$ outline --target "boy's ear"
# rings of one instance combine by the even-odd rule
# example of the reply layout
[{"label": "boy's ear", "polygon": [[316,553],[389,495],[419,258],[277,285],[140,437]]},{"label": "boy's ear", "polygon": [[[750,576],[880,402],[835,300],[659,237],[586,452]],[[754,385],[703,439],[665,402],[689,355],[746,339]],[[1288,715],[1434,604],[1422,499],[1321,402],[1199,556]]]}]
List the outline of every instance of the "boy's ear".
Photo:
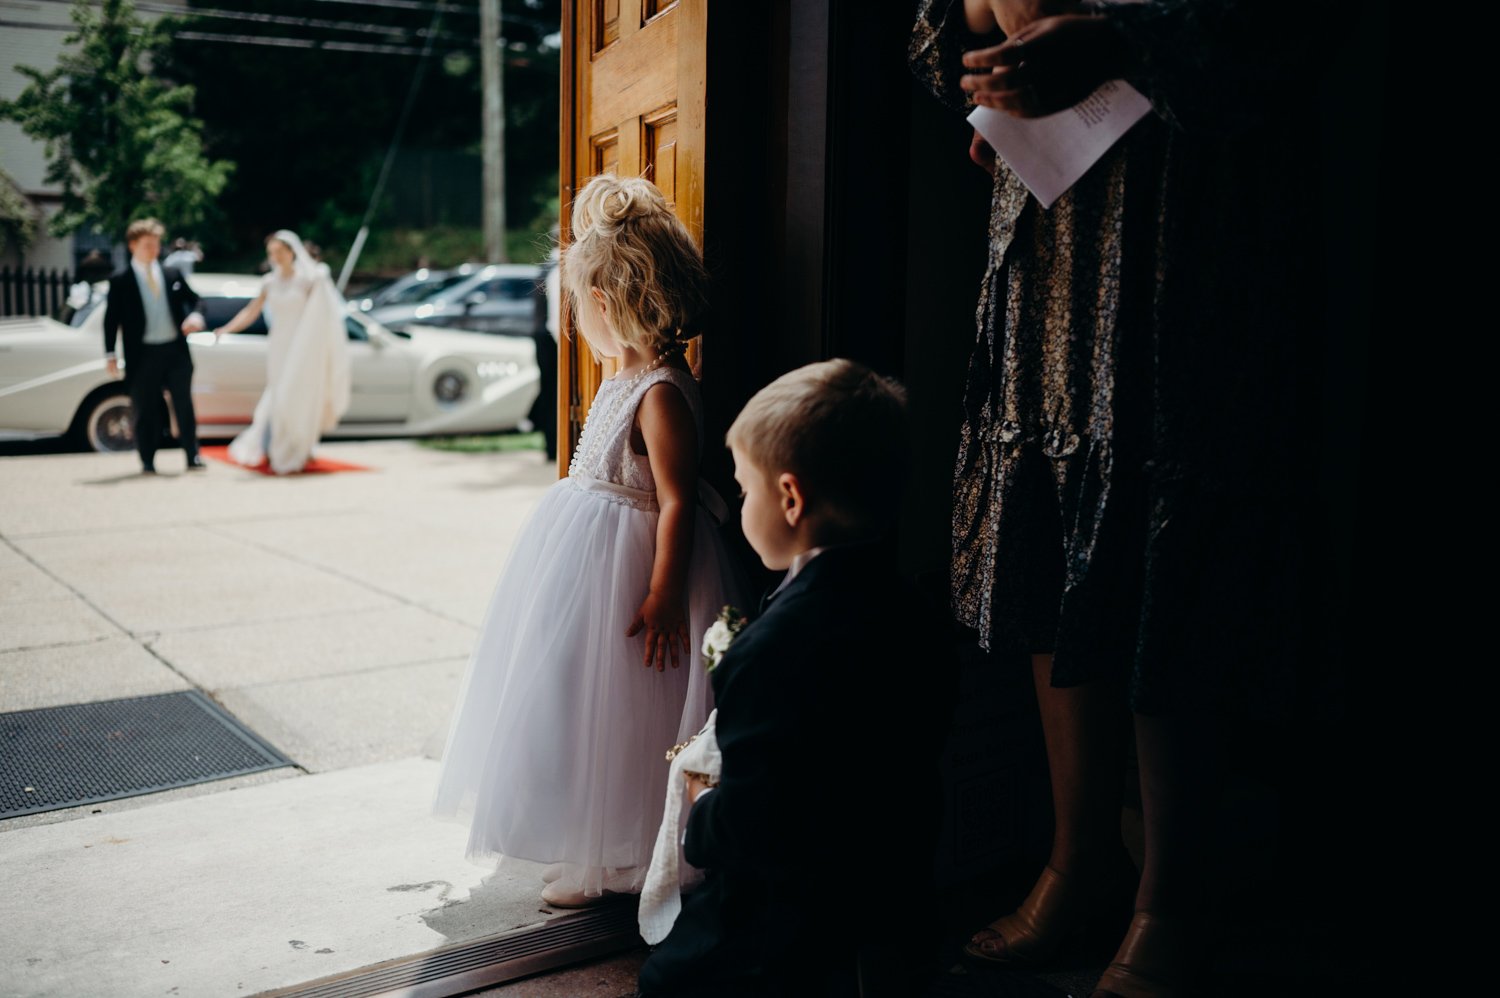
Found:
[{"label": "boy's ear", "polygon": [[790,472],[782,472],[777,479],[777,490],[781,511],[789,526],[796,528],[806,515],[807,509],[806,498],[799,480],[796,475]]}]

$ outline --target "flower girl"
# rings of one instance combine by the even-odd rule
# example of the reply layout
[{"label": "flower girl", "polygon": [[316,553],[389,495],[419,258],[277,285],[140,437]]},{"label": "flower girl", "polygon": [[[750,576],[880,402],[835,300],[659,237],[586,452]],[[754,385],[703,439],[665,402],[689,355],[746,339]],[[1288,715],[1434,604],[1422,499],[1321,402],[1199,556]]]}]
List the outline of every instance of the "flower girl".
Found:
[{"label": "flower girl", "polygon": [[522,531],[496,588],[466,676],[445,752],[435,808],[438,813],[472,812],[469,855],[500,855],[551,864],[542,898],[557,907],[587,906],[610,892],[639,892],[665,803],[665,750],[698,730],[706,720],[711,693],[695,652],[722,605],[735,602],[740,589],[710,506],[722,517],[723,503],[697,476],[704,420],[698,387],[682,355],[694,320],[703,308],[707,279],[700,252],[660,192],[649,181],[605,175],[593,179],[577,194],[572,217],[573,241],[563,254],[560,275],[579,328],[595,354],[618,360],[619,373],[601,384],[566,476],[546,493]]}]

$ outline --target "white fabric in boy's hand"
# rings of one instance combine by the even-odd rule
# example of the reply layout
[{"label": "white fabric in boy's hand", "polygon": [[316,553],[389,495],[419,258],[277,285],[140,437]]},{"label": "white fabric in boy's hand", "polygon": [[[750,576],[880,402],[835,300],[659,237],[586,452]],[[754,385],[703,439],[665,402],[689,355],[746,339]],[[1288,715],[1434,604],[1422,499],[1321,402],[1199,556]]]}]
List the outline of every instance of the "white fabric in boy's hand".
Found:
[{"label": "white fabric in boy's hand", "polygon": [[640,898],[638,920],[641,935],[648,944],[654,945],[666,938],[682,908],[679,863],[685,807],[685,772],[695,772],[717,779],[720,775],[722,758],[715,737],[716,709],[697,736],[674,757],[669,770],[665,810]]}]

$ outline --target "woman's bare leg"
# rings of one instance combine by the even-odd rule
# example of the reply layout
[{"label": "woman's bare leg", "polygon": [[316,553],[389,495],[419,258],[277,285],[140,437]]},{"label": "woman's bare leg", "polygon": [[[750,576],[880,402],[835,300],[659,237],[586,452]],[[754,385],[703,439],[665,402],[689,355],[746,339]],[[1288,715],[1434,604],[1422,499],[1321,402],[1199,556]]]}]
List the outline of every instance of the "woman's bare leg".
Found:
[{"label": "woman's bare leg", "polygon": [[1042,956],[1078,926],[1085,902],[1099,895],[1100,879],[1112,875],[1121,850],[1120,831],[1123,761],[1122,742],[1124,713],[1117,690],[1103,682],[1056,689],[1051,685],[1052,655],[1033,655],[1033,675],[1048,762],[1054,814],[1054,833],[1048,867],[1020,909],[977,932],[970,943],[979,956],[1022,962]]}]

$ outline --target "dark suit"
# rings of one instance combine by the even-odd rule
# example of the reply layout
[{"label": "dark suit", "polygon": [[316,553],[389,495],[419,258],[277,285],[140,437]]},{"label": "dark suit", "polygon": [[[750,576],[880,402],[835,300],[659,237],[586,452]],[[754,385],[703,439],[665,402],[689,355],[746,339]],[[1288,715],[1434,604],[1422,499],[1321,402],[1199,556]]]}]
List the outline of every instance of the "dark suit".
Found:
[{"label": "dark suit", "polygon": [[[948,653],[947,630],[899,585],[891,565],[894,554],[872,544],[830,548],[812,560],[740,635],[711,676],[718,709],[716,732],[722,755],[721,786],[699,797],[688,818],[684,853],[691,864],[709,870],[705,885],[688,897],[673,929],[642,966],[641,993],[648,997],[802,995],[837,998],[854,993],[856,965],[879,971],[865,994],[916,994],[913,977],[928,969],[932,923],[928,899],[941,803],[938,760],[951,716],[957,669]],[[823,754],[844,747],[843,759]]]},{"label": "dark suit", "polygon": [[180,332],[182,323],[197,309],[199,299],[176,268],[162,267],[163,286],[173,327],[179,334],[168,344],[145,344],[144,339],[147,322],[141,287],[130,264],[111,278],[104,323],[105,352],[115,353],[117,334],[123,349],[125,383],[132,400],[137,445],[144,467],[152,467],[161,432],[161,397],[163,389],[170,394],[184,451],[190,460],[197,456],[196,422],[191,397],[192,360],[185,335]]}]

